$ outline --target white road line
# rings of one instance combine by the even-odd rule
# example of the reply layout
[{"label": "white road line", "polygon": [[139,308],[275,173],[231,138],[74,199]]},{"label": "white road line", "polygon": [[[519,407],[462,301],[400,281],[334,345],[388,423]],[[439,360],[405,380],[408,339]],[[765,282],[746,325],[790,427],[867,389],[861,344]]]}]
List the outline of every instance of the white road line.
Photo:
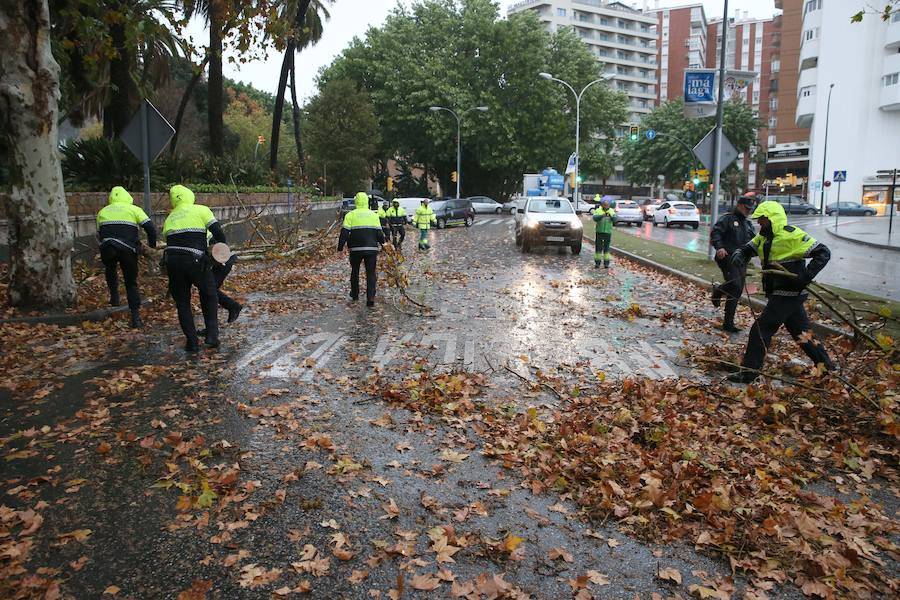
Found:
[{"label": "white road line", "polygon": [[380,337],[374,353],[371,358],[371,362],[378,367],[384,368],[393,360],[404,345],[409,343],[413,337],[413,333],[408,333],[392,344],[392,340],[393,336],[385,334]]},{"label": "white road line", "polygon": [[263,357],[277,350],[297,338],[298,334],[292,334],[284,338],[266,341],[253,347],[236,365],[237,370],[247,367],[250,363]]},{"label": "white road line", "polygon": [[310,356],[308,360],[316,360],[343,335],[324,332],[308,335],[304,338],[300,347],[296,350],[282,356],[272,364],[270,368],[260,372],[260,377],[266,377],[287,379],[305,376],[307,359],[301,358],[309,346],[317,343],[321,344]]},{"label": "white road line", "polygon": [[447,333],[445,334],[428,334],[422,338],[421,345],[426,347],[431,345],[437,341],[441,341],[445,342],[445,349],[443,359],[437,364],[453,364],[456,360],[456,353],[457,335],[454,333]]},{"label": "white road line", "polygon": [[[322,351],[323,353],[316,363],[314,367],[310,369],[301,377],[301,380],[307,382],[311,381],[318,371],[322,370],[334,356],[338,350],[344,343],[346,339],[346,335],[341,335],[329,345],[328,342],[315,351],[317,352]],[[309,357],[312,359],[315,357],[315,353]],[[328,346],[326,350],[322,349]]]},{"label": "white road line", "polygon": [[464,370],[472,372],[474,370],[475,350],[475,341],[471,339],[467,339],[464,344],[464,351],[463,366]]},{"label": "white road line", "polygon": [[664,357],[654,348],[644,341],[640,341],[639,344],[643,351],[645,356],[651,363],[650,367],[659,375],[659,378],[676,378],[677,374],[671,369],[664,359]]},{"label": "white road line", "polygon": [[595,340],[592,345],[584,348],[586,350],[596,350],[597,353],[583,354],[590,358],[591,363],[594,368],[605,372],[611,364],[620,370],[623,377],[631,376],[634,372],[632,368],[607,342],[600,340]]}]

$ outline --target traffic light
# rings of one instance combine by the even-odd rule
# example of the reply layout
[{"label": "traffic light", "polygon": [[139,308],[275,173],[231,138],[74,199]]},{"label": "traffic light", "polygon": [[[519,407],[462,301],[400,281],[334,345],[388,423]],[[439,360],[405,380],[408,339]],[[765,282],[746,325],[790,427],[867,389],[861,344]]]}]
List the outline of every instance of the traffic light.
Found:
[{"label": "traffic light", "polygon": [[388,191],[389,192],[393,191],[394,183],[392,178],[388,177],[386,181],[387,192]]},{"label": "traffic light", "polygon": [[577,178],[576,177],[578,183],[581,184],[583,181],[583,177],[580,175],[578,175]]},{"label": "traffic light", "polygon": [[629,136],[631,141],[637,141],[639,136],[639,127],[637,126],[630,126],[630,130]]},{"label": "traffic light", "polygon": [[457,171],[452,171],[451,174],[451,181],[453,182],[457,182],[458,178],[458,176]]},{"label": "traffic light", "polygon": [[699,185],[701,181],[699,177],[695,175],[692,181],[693,185],[695,186]]}]

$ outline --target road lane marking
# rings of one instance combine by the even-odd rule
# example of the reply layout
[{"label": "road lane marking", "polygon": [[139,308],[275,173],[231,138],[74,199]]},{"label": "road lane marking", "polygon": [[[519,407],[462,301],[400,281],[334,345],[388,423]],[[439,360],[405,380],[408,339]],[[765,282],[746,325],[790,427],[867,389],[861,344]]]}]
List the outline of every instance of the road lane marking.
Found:
[{"label": "road lane marking", "polygon": [[649,370],[654,374],[654,378],[660,379],[673,378],[677,378],[677,374],[669,366],[660,352],[645,341],[641,340],[639,345],[643,351],[643,355],[647,361]]},{"label": "road lane marking", "polygon": [[279,349],[285,345],[291,342],[299,336],[296,334],[292,334],[284,338],[266,341],[253,347],[236,365],[236,369],[240,370],[246,367],[252,362],[261,358]]},{"label": "road lane marking", "polygon": [[[318,372],[325,368],[328,363],[334,356],[340,347],[342,347],[346,340],[346,335],[341,335],[331,343],[323,344],[316,352],[322,352],[313,368],[309,368],[305,374],[301,377],[301,381],[310,382]],[[310,356],[310,359],[314,359],[316,353]]]},{"label": "road lane marking", "polygon": [[380,337],[371,360],[376,366],[383,369],[393,360],[401,349],[412,340],[414,333],[408,333],[395,342],[392,335],[385,334]]},{"label": "road lane marking", "polygon": [[445,342],[445,349],[442,362],[437,363],[444,365],[456,363],[456,354],[457,334],[453,333],[446,333],[444,334],[428,334],[422,338],[420,345],[428,347],[434,344],[434,342],[441,341]]},{"label": "road lane marking", "polygon": [[[288,379],[300,377],[304,379],[307,374],[306,365],[309,360],[316,361],[336,342],[345,336],[341,334],[319,332],[308,336],[304,338],[299,348],[278,358],[268,369],[264,369],[259,375],[263,377]],[[306,359],[301,360],[300,358],[309,346],[318,343],[319,347]]]}]

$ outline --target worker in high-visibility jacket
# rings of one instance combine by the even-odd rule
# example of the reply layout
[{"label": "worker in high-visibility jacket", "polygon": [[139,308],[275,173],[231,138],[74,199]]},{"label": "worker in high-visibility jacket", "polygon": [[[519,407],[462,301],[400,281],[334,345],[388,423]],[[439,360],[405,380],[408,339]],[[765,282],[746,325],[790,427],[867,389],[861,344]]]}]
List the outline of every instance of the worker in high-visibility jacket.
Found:
[{"label": "worker in high-visibility jacket", "polygon": [[428,233],[432,225],[437,223],[436,218],[427,198],[423,198],[420,203],[420,206],[416,209],[413,222],[414,226],[419,230],[419,237],[418,248],[421,250],[427,250],[431,247],[428,241]]},{"label": "worker in high-visibility jacket", "polygon": [[179,323],[186,338],[185,349],[190,352],[199,352],[199,341],[191,305],[191,287],[197,287],[205,325],[205,344],[210,347],[219,347],[219,335],[217,315],[218,293],[212,269],[212,259],[208,252],[208,232],[215,242],[227,243],[221,225],[207,206],[196,204],[193,192],[185,186],[175,185],[169,190],[172,210],[165,220],[163,231],[167,245],[164,256],[164,262],[169,281],[169,289],[176,306]]},{"label": "worker in high-visibility jacket", "polygon": [[338,242],[338,251],[343,251],[345,244],[348,248],[351,269],[350,284],[350,300],[357,301],[359,294],[359,283],[360,267],[364,262],[366,274],[366,295],[368,308],[374,306],[377,282],[377,256],[386,240],[377,213],[369,208],[369,198],[365,192],[358,192],[355,197],[355,209],[348,212],[344,219]]},{"label": "worker in high-visibility jacket", "polygon": [[602,263],[605,269],[609,267],[611,259],[610,246],[611,248],[611,238],[616,214],[614,209],[610,207],[608,199],[601,199],[598,194],[594,199],[600,201],[600,205],[595,208],[593,219],[595,223],[595,252],[594,256],[595,268],[599,268]]},{"label": "worker in high-visibility jacket", "polygon": [[379,218],[383,233],[386,240],[390,240],[390,236],[391,237],[389,220],[387,216],[387,211],[389,208],[389,204],[387,200],[384,200],[382,204],[378,208],[376,212]]},{"label": "worker in high-visibility jacket", "polygon": [[805,288],[830,260],[830,250],[799,228],[788,225],[784,208],[776,201],[764,201],[758,205],[751,217],[756,220],[761,230],[752,240],[734,252],[731,261],[741,270],[752,256],[759,256],[764,271],[778,271],[784,268],[791,274],[763,273],[762,284],[768,302],[751,328],[740,371],[729,376],[730,380],[741,383],[749,383],[756,379],[774,335],[783,324],[816,366],[821,365],[827,370],[833,370],[834,366],[825,346],[813,335],[804,304],[808,296]]},{"label": "worker in high-visibility jacket", "polygon": [[387,209],[386,213],[390,228],[392,244],[398,251],[402,249],[402,244],[405,238],[406,212],[404,208],[400,206],[399,201],[394,199],[390,208]]},{"label": "worker in high-visibility jacket", "polygon": [[151,220],[141,208],[134,205],[132,196],[121,186],[112,187],[107,205],[98,212],[96,219],[100,254],[105,270],[105,275],[111,306],[120,306],[117,268],[121,269],[124,281],[128,305],[131,315],[130,326],[139,329],[143,324],[140,315],[141,300],[137,282],[138,272],[138,259],[140,252],[140,228],[143,228],[147,236],[149,246],[155,248],[157,240],[157,231]]}]

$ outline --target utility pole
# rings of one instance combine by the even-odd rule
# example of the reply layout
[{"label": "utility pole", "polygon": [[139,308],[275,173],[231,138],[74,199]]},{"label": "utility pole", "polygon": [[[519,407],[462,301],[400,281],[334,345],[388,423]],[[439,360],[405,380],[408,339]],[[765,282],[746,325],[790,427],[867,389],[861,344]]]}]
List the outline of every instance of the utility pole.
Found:
[{"label": "utility pole", "polygon": [[[721,42],[719,57],[720,62],[718,76],[717,115],[716,133],[714,139],[713,164],[713,193],[711,199],[710,228],[718,221],[718,205],[721,179],[720,172],[721,153],[723,133],[724,105],[724,83],[726,63],[726,53],[728,33],[728,0],[724,0]],[[711,244],[708,249],[708,258],[713,259],[715,251]]]},{"label": "utility pole", "polygon": [[830,105],[833,88],[835,84],[830,84],[827,105],[824,137],[823,158],[821,187],[820,206],[820,212],[824,215],[825,205],[825,192],[827,149],[828,143],[828,136],[830,113]]}]

